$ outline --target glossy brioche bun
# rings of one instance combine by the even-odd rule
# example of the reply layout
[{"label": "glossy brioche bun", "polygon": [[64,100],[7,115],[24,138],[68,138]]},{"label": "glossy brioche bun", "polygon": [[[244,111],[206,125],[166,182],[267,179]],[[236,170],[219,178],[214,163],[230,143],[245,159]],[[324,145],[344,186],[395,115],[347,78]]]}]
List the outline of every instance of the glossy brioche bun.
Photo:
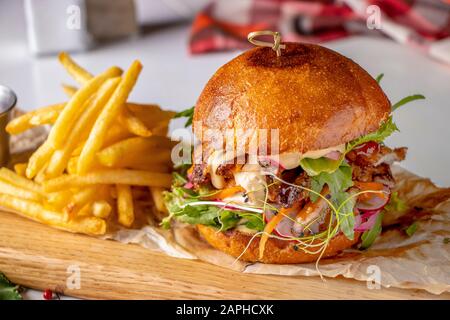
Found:
[{"label": "glossy brioche bun", "polygon": [[[231,230],[223,232],[217,232],[216,228],[202,225],[197,225],[197,229],[206,241],[215,248],[237,258],[245,251],[240,260],[250,262],[260,262],[272,264],[292,264],[314,262],[319,258],[319,254],[309,254],[300,249],[294,250],[294,242],[270,238],[267,242],[262,260],[259,260],[259,236],[254,239],[246,250],[245,249],[248,244],[251,240],[252,236],[235,230]],[[331,239],[322,257],[323,258],[335,256],[343,250],[349,248],[360,241],[360,232],[355,232],[354,240],[349,240],[342,233]]]},{"label": "glossy brioche bun", "polygon": [[[222,131],[226,129],[279,129],[279,152],[303,152],[322,149],[339,145],[378,129],[381,122],[387,118],[390,112],[390,102],[376,81],[355,62],[329,49],[317,45],[294,43],[286,43],[286,49],[281,51],[281,57],[277,57],[272,48],[260,47],[247,51],[220,68],[206,85],[196,104],[193,121],[202,121],[203,129],[218,129]],[[200,138],[198,130],[195,134]]]}]

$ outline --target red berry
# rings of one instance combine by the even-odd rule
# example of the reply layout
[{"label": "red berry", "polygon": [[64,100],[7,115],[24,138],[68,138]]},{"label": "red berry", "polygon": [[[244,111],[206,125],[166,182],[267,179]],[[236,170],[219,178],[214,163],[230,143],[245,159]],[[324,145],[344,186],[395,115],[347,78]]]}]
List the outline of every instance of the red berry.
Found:
[{"label": "red berry", "polygon": [[53,297],[53,293],[51,289],[46,289],[43,294],[43,298],[46,300],[52,300]]}]

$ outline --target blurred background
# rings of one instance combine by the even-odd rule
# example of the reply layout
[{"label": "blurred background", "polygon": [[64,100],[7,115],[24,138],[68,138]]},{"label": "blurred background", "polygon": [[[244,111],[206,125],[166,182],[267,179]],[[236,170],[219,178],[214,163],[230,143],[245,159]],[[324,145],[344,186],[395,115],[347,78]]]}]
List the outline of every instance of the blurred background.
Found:
[{"label": "blurred background", "polygon": [[409,155],[402,165],[420,175],[430,177],[440,185],[450,186],[450,149],[447,141],[450,137],[450,39],[450,0],[29,0],[0,0],[0,84],[10,86],[17,94],[19,99],[18,108],[28,110],[67,100],[61,89],[61,83],[73,84],[55,58],[57,53],[64,50],[70,52],[76,61],[93,73],[97,73],[114,64],[126,69],[135,58],[142,60],[144,69],[130,99],[137,102],[158,103],[165,109],[182,110],[194,105],[205,83],[220,66],[250,46],[246,39],[248,32],[266,29],[280,31],[284,41],[299,41],[319,43],[340,52],[357,62],[373,76],[385,73],[381,85],[393,103],[410,94],[423,93],[427,99],[411,103],[398,111],[394,118],[401,130],[387,142],[394,146],[409,146]]}]

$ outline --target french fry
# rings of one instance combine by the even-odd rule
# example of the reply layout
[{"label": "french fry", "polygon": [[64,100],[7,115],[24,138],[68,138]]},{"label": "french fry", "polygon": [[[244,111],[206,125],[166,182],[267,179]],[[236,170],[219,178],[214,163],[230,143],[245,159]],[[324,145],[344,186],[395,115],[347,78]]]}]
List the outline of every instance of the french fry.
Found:
[{"label": "french fry", "polygon": [[77,118],[78,114],[82,111],[80,107],[93,94],[94,94],[103,83],[110,78],[120,75],[120,70],[117,68],[109,68],[108,70],[99,75],[87,82],[87,84],[76,93],[63,109],[50,132],[48,137],[44,144],[31,156],[26,173],[27,177],[31,180],[36,175],[49,160],[54,151],[62,146],[68,134],[71,130]]},{"label": "french fry", "polygon": [[81,209],[76,212],[76,217],[82,217],[91,216],[92,214],[92,204],[94,203],[86,203]]},{"label": "french fry", "polygon": [[160,122],[152,129],[154,131],[152,131],[155,135],[166,136],[168,131],[169,120],[164,120]]},{"label": "french fry", "polygon": [[[170,167],[169,166],[164,164],[159,164],[143,163],[135,162],[137,163],[132,163],[126,164],[122,166],[114,166],[115,169],[127,169],[140,170],[154,172],[163,173],[167,173],[171,171]],[[107,167],[102,167],[105,168]]]},{"label": "french fry", "polygon": [[121,75],[121,70],[113,66],[101,74],[91,79],[81,88],[80,88],[67,104],[59,116],[50,132],[46,142],[53,148],[56,149],[63,147],[67,135],[73,127],[74,123],[78,120],[78,115],[83,111],[81,106],[97,91],[104,82],[110,78],[113,78]]},{"label": "french fry", "polygon": [[71,97],[77,92],[78,88],[63,83],[62,86],[64,93],[69,97]]},{"label": "french fry", "polygon": [[51,157],[54,151],[53,147],[47,140],[33,153],[29,160],[28,165],[26,171],[26,177],[30,179],[34,178],[38,172],[42,171],[42,168],[47,164]]},{"label": "french fry", "polygon": [[[124,126],[132,133],[138,136],[147,137],[151,136],[152,134],[151,130],[136,116],[129,110],[128,103],[123,110],[122,114],[119,118],[120,124]],[[63,89],[67,96],[71,97],[75,94],[78,89],[76,87],[64,84],[62,84]]]},{"label": "french fry", "polygon": [[42,200],[42,196],[35,192],[24,189],[3,181],[4,180],[0,180],[0,194],[4,194],[16,197],[23,199],[28,200],[39,202]]},{"label": "french fry", "polygon": [[110,78],[100,88],[96,96],[92,99],[79,119],[75,124],[68,137],[63,148],[55,151],[49,164],[47,171],[47,177],[52,178],[62,174],[68,163],[73,151],[77,146],[80,140],[82,141],[86,140],[94,122],[101,110],[116,88],[120,81],[120,78]]},{"label": "french fry", "polygon": [[30,180],[25,178],[26,177],[21,176],[14,172],[4,167],[0,169],[0,179],[13,185],[26,190],[33,192],[42,196],[46,196],[41,186]]},{"label": "french fry", "polygon": [[123,168],[136,168],[151,169],[154,167],[155,169],[148,171],[161,172],[162,167],[171,162],[171,155],[168,151],[160,150],[152,150],[145,154],[127,154],[120,158],[116,160],[110,158],[111,154],[103,155],[97,158],[100,164],[106,167]]},{"label": "french fry", "polygon": [[89,170],[95,158],[96,153],[101,149],[106,135],[109,128],[120,111],[120,109],[126,101],[130,92],[135,84],[142,67],[141,62],[135,61],[123,77],[121,82],[96,121],[93,128],[80,156],[78,163],[78,173],[83,174]]},{"label": "french fry", "polygon": [[54,124],[56,121],[59,115],[61,110],[52,110],[46,113],[39,113],[35,115],[29,120],[29,124],[33,126],[45,125],[50,124]]},{"label": "french fry", "polygon": [[98,191],[103,187],[101,186],[90,186],[92,187],[84,188],[77,193],[74,194],[73,199],[74,202],[80,205],[83,205],[89,202],[91,202],[95,201]]},{"label": "french fry", "polygon": [[[129,132],[142,137],[148,137],[152,135],[152,131],[148,128],[146,126],[138,117],[134,115],[130,109],[127,103],[125,108],[123,108],[122,116],[119,116],[119,120],[120,124],[126,127],[129,131]],[[78,89],[76,87],[64,84],[62,84],[63,89],[67,96],[71,97],[75,94]]]},{"label": "french fry", "polygon": [[47,124],[53,123],[53,119],[55,114],[59,114],[65,107],[65,103],[62,103],[40,108],[36,110],[29,112],[10,121],[6,126],[6,130],[9,134],[14,135],[19,134],[38,125]]},{"label": "french fry", "polygon": [[10,122],[7,127],[8,133],[17,134],[39,125],[53,125],[45,142],[32,154],[27,163],[19,163],[14,166],[15,172],[5,168],[0,169],[0,205],[15,211],[29,218],[60,229],[94,235],[104,234],[106,230],[106,220],[117,212],[118,223],[127,227],[132,226],[137,212],[144,206],[153,200],[158,211],[162,214],[166,214],[163,198],[163,190],[171,185],[170,160],[172,143],[166,136],[169,122],[175,113],[162,110],[159,106],[130,103],[126,101],[142,69],[140,61],[134,61],[123,77],[121,68],[113,67],[98,75],[94,76],[74,62],[67,53],[60,53],[59,60],[71,76],[79,83],[80,87],[63,84],[63,90],[70,98],[68,102],[45,107],[26,114]]},{"label": "french fry", "polygon": [[133,134],[128,130],[124,127],[119,124],[116,124],[112,126],[111,127],[106,135],[102,148],[104,148],[123,140],[133,137]]},{"label": "french fry", "polygon": [[25,177],[25,175],[26,169],[28,164],[26,163],[17,163],[14,165],[14,169],[15,173],[19,175],[20,176]]},{"label": "french fry", "polygon": [[134,211],[133,200],[130,185],[125,185],[119,184],[116,186],[117,190],[117,205],[118,219],[119,223],[127,227],[130,227],[134,221]]},{"label": "french fry", "polygon": [[163,193],[165,189],[163,188],[155,187],[151,187],[149,188],[156,210],[160,213],[167,214],[168,212],[166,207],[164,203],[164,197]]},{"label": "french fry", "polygon": [[167,166],[167,164],[171,163],[171,155],[168,151],[160,150],[151,150],[153,151],[138,156],[135,154],[128,155],[122,159],[119,163],[123,167],[127,167],[146,168],[151,169],[154,165],[155,169],[150,171],[161,172],[155,168],[159,169],[163,166]]},{"label": "french fry", "polygon": [[[68,174],[77,174],[78,162],[79,156],[75,156],[70,158],[67,164],[67,168],[66,169]],[[98,163],[96,160],[91,169],[91,170],[96,171],[107,169],[107,167],[102,165],[103,164]],[[159,167],[156,167],[155,172],[166,172],[163,168]],[[161,170],[156,170],[156,169],[160,169]]]},{"label": "french fry", "polygon": [[69,74],[79,83],[83,85],[93,78],[92,74],[91,74],[80,66],[74,61],[71,58],[66,52],[61,52],[58,56],[58,58],[60,62]]},{"label": "french fry", "polygon": [[64,175],[50,180],[44,181],[43,185],[46,192],[53,192],[70,188],[79,188],[87,185],[104,184],[122,184],[139,186],[170,187],[172,178],[171,174],[136,170],[120,169],[107,169],[89,173],[85,175]]},{"label": "french fry", "polygon": [[88,217],[81,219],[72,220],[66,221],[63,214],[46,209],[41,204],[27,200],[22,199],[8,195],[0,194],[0,205],[14,211],[18,214],[47,225],[73,232],[94,235],[103,235],[106,231],[106,222],[102,219],[95,217]]},{"label": "french fry", "polygon": [[112,208],[110,204],[105,200],[101,200],[99,201],[95,201],[92,205],[92,214],[96,217],[104,219],[107,219],[111,213],[112,212]]},{"label": "french fry", "polygon": [[[136,134],[136,135],[144,137],[148,137],[152,135],[151,130],[147,128],[143,122],[131,112],[128,107],[123,108],[122,116],[119,116],[119,120],[120,124],[126,127],[130,133]],[[78,89],[70,85],[62,84],[63,89],[67,96],[71,97],[75,94]]]},{"label": "french fry", "polygon": [[167,123],[173,118],[176,113],[172,111],[168,111],[162,110],[159,106],[155,105],[147,104],[127,103],[128,109],[135,115],[149,128],[153,128],[162,122],[166,122]]},{"label": "french fry", "polygon": [[[78,214],[79,211],[87,204],[96,201],[98,194],[103,192],[102,190],[107,187],[103,186],[95,186],[91,187],[85,188],[74,193],[70,200],[66,204],[63,208],[62,211],[67,214],[71,217],[73,217]],[[104,192],[109,191],[108,189]]]},{"label": "french fry", "polygon": [[56,192],[52,193],[47,194],[47,201],[51,208],[55,209],[62,212],[64,208],[70,201],[73,195],[71,191],[69,190],[65,190]]},{"label": "french fry", "polygon": [[119,118],[119,122],[124,126],[132,133],[138,136],[144,137],[148,137],[152,135],[152,131],[146,127],[146,125],[136,116],[131,112],[129,111],[127,107],[123,107],[125,108],[122,108],[122,114]]},{"label": "french fry", "polygon": [[73,175],[75,175],[77,171],[77,168],[79,156],[74,156],[70,158],[66,169],[68,174]]},{"label": "french fry", "polygon": [[[135,157],[135,154],[149,153],[150,151],[153,155],[158,148],[162,148],[168,154],[173,143],[166,137],[158,136],[154,136],[149,138],[135,137],[120,141],[104,149],[97,153],[97,157],[100,163],[106,166],[111,167],[120,164],[122,160],[132,157]],[[160,161],[150,161],[153,163],[157,163]],[[168,160],[170,161],[170,155]]]},{"label": "french fry", "polygon": [[46,172],[48,165],[48,163],[46,163],[40,170],[36,175],[34,179],[35,182],[40,185],[46,180],[47,180],[46,176]]},{"label": "french fry", "polygon": [[82,149],[84,145],[84,143],[80,143],[74,150],[73,149],[72,156],[79,156],[81,153]]}]

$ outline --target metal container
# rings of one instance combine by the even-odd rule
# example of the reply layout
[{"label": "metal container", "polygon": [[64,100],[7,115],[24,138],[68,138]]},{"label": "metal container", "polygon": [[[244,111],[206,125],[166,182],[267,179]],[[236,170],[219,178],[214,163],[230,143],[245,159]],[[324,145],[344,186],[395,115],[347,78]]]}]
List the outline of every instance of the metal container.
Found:
[{"label": "metal container", "polygon": [[17,98],[15,94],[12,90],[5,86],[0,85],[0,166],[2,167],[7,165],[10,158],[9,145],[9,135],[6,131],[6,126],[10,119],[11,110],[16,106]]}]

